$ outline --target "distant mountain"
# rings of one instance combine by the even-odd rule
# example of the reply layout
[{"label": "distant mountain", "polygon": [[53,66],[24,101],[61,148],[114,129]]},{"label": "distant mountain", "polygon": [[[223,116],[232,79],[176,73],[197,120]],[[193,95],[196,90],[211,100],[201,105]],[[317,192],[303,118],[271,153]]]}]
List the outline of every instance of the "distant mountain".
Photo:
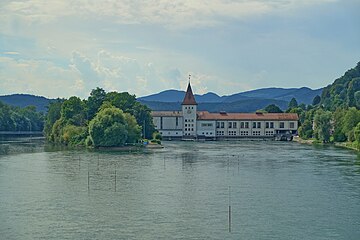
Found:
[{"label": "distant mountain", "polygon": [[23,107],[30,106],[35,106],[38,112],[45,112],[47,111],[47,107],[52,100],[53,102],[53,99],[49,99],[41,96],[36,96],[28,94],[14,94],[10,95],[0,96],[0,101],[6,104],[23,108]]},{"label": "distant mountain", "polygon": [[[269,99],[280,100],[289,102],[293,97],[296,98],[297,102],[300,103],[311,104],[313,99],[317,95],[321,95],[322,89],[313,90],[309,88],[304,87],[302,88],[291,88],[287,89],[283,88],[266,88],[254,90],[243,92],[221,97],[214,93],[209,93],[202,95],[195,95],[196,101],[199,103],[231,103],[239,101],[255,99]],[[185,92],[176,90],[168,90],[159,93],[143,97],[137,98],[142,101],[161,102],[182,102],[184,97]]]},{"label": "distant mountain", "polygon": [[[287,101],[271,99],[243,99],[245,100],[235,101],[230,104],[226,102],[210,103],[211,102],[203,103],[198,103],[198,110],[201,111],[218,112],[222,111],[231,112],[255,112],[256,110],[263,109],[270,104],[275,104],[284,110],[289,106]],[[177,111],[181,110],[181,102],[164,102],[150,101],[138,100],[142,103],[146,105],[151,109],[155,111]]]},{"label": "distant mountain", "polygon": [[[167,90],[159,93],[146,96],[138,98],[139,100],[144,101],[169,102],[182,102],[184,98],[185,94],[185,91],[173,90]],[[214,93],[209,92],[209,93],[202,95],[195,94],[196,101],[199,102],[221,102],[221,97]]]},{"label": "distant mountain", "polygon": [[249,91],[241,93],[238,95],[242,96],[254,98],[264,98],[282,100],[289,101],[293,98],[295,98],[296,99],[298,103],[311,104],[313,99],[316,95],[321,95],[323,88],[318,89],[314,90],[311,89],[306,87],[301,87],[303,88],[291,88],[287,89],[281,88],[266,88]]}]

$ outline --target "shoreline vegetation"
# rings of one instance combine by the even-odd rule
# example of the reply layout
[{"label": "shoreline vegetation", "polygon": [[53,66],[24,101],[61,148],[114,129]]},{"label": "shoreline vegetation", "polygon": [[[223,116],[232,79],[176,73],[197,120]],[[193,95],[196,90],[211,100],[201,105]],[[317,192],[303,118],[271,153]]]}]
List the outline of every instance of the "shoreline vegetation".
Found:
[{"label": "shoreline vegetation", "polygon": [[297,136],[296,135],[293,139],[293,141],[301,144],[314,145],[332,145],[338,147],[344,148],[360,152],[360,149],[353,145],[355,144],[351,142],[331,142],[325,143],[321,142],[318,140],[313,138],[311,139],[302,139],[301,137]]},{"label": "shoreline vegetation", "polygon": [[151,145],[156,144],[160,145],[162,139],[160,134],[156,132],[154,127],[150,109],[137,101],[135,96],[125,92],[120,93],[116,92],[105,92],[102,88],[97,88],[92,90],[88,98],[83,100],[78,97],[73,96],[68,99],[59,99],[51,103],[49,107],[45,122],[44,133],[47,141],[51,143],[73,147],[81,147],[99,149],[125,149],[130,147]]}]

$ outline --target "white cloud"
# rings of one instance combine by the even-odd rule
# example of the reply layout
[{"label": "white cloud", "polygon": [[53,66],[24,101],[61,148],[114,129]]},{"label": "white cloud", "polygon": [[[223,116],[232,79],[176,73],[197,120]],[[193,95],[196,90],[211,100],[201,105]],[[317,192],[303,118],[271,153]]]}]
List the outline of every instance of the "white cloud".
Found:
[{"label": "white cloud", "polygon": [[46,23],[60,17],[69,16],[75,16],[86,19],[103,18],[110,18],[115,22],[123,24],[157,24],[172,28],[187,28],[209,26],[217,25],[222,23],[227,19],[244,19],[275,11],[287,10],[320,3],[326,3],[335,0],[306,0],[302,1],[294,0],[276,0],[271,1],[259,0],[248,0],[240,1],[218,0],[199,1],[187,0],[140,0],[136,1],[126,0],[119,1],[119,0],[96,1],[88,0],[73,0],[69,1],[59,0],[48,1],[44,0],[30,0],[28,1],[22,1],[10,2],[4,6],[0,12],[2,16],[14,15],[26,18],[29,22],[42,23]]}]

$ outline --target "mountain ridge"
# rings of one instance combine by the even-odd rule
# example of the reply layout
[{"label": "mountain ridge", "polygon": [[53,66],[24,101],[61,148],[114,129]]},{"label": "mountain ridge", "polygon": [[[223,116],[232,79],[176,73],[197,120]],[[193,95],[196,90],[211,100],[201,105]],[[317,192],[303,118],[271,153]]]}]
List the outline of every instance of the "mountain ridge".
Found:
[{"label": "mountain ridge", "polygon": [[[279,100],[290,101],[294,97],[299,102],[297,103],[311,104],[313,99],[317,95],[321,95],[323,88],[315,89],[314,90],[307,87],[295,88],[280,88],[272,87],[270,88],[264,88],[246,91],[228,95],[219,96],[218,94],[211,92],[201,95],[195,94],[196,101],[199,103],[206,103],[210,102],[215,103],[225,102],[229,103],[238,101],[242,100],[259,99],[274,99]],[[167,90],[154,94],[149,95],[147,96],[139,97],[138,100],[154,102],[182,102],[185,92],[180,90],[175,90]]]}]

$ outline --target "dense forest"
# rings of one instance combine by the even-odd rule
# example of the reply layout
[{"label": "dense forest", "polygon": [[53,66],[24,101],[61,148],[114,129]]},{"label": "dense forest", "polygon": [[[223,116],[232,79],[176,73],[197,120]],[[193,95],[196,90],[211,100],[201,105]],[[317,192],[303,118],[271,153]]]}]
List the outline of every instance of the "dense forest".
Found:
[{"label": "dense forest", "polygon": [[129,143],[137,143],[142,137],[151,138],[154,128],[150,109],[144,105],[136,101],[136,97],[126,92],[121,93],[115,92],[106,93],[102,88],[97,88],[92,90],[89,97],[84,100],[74,96],[67,99],[59,99],[50,103],[47,116],[46,117],[44,130],[46,138],[51,142],[64,144],[73,146],[82,145],[100,147],[122,146]]},{"label": "dense forest", "polygon": [[37,112],[35,106],[28,106],[23,108],[11,106],[3,103],[0,100],[0,131],[42,131],[44,126],[44,114],[40,112]]},{"label": "dense forest", "polygon": [[[335,80],[334,83],[325,88],[320,96],[316,96],[313,100],[312,104],[306,105],[302,104],[298,105],[296,99],[292,99],[286,112],[298,113],[299,117],[299,122],[300,126],[298,132],[300,137],[304,139],[315,139],[321,142],[343,142],[350,147],[360,149],[360,61],[355,67],[349,70],[341,77]],[[280,112],[280,109],[273,105],[270,105],[264,110],[270,112]]]}]

